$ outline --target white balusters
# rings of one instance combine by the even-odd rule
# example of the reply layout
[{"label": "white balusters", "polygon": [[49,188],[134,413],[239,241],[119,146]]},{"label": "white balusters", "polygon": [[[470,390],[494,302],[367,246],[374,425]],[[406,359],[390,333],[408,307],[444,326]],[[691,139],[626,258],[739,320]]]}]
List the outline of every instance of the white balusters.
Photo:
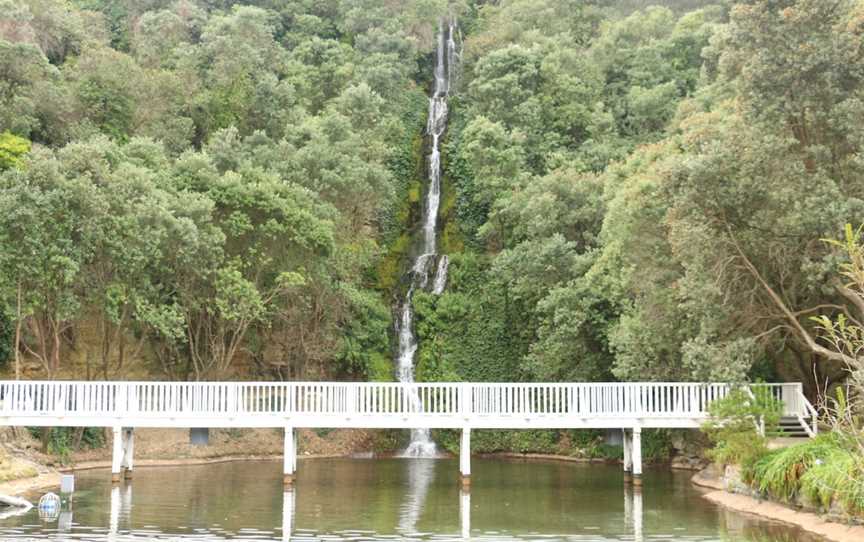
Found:
[{"label": "white balusters", "polygon": [[[211,419],[216,426],[242,426],[248,421],[251,426],[309,425],[315,427],[386,427],[392,419],[395,427],[416,422],[418,427],[458,427],[467,421],[471,426],[500,427],[629,427],[627,420],[636,420],[645,427],[699,427],[711,402],[726,396],[731,386],[723,383],[485,383],[249,382],[130,382],[0,381],[0,415],[6,425],[34,425],[33,416],[43,417],[51,423],[75,425],[78,416],[81,424],[121,426],[149,425],[182,426],[192,420]],[[783,402],[785,415],[796,416],[815,434],[815,409],[804,396],[800,383],[750,385]]]}]

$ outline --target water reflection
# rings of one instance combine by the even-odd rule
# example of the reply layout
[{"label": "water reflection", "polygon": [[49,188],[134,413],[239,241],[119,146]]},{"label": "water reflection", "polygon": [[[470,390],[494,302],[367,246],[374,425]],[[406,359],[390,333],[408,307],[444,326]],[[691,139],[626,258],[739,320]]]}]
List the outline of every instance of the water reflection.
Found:
[{"label": "water reflection", "polygon": [[417,524],[424,507],[431,483],[434,479],[437,459],[415,458],[406,460],[404,462],[407,473],[408,490],[400,510],[399,523],[396,530],[403,535],[412,536],[417,534]]},{"label": "water reflection", "polygon": [[635,542],[644,542],[643,525],[643,498],[641,488],[626,485],[624,491],[624,508],[625,524],[631,527]]},{"label": "water reflection", "polygon": [[22,507],[9,507],[0,511],[0,521],[17,516],[21,516],[30,513],[31,509],[26,508]]},{"label": "water reflection", "polygon": [[471,496],[469,491],[462,489],[460,492],[460,499],[459,503],[461,530],[461,537],[466,540],[470,538],[471,524]]},{"label": "water reflection", "polygon": [[292,532],[293,519],[295,510],[295,497],[293,489],[285,489],[283,493],[282,520],[282,540],[286,542],[290,540]]},{"label": "water reflection", "polygon": [[[109,539],[114,540],[119,532],[120,521],[121,515],[127,518],[131,518],[133,486],[128,481],[124,486],[113,485],[110,494],[109,508],[110,512],[108,533],[109,532]],[[71,529],[71,510],[68,520]]]},{"label": "water reflection", "polygon": [[475,481],[469,492],[459,490],[456,460],[302,460],[294,490],[282,490],[280,463],[243,463],[140,470],[135,481],[112,487],[104,471],[80,472],[74,512],[64,508],[62,516],[42,523],[35,509],[21,516],[0,519],[0,540],[81,540],[94,541],[169,540],[173,541],[258,539],[274,542],[292,540],[473,540],[518,541],[539,540],[607,542],[663,540],[669,542],[729,541],[734,542],[800,542],[817,540],[792,529],[721,511],[700,497],[686,475],[659,471],[647,473],[642,491],[623,485],[620,470],[614,467],[476,460]]},{"label": "water reflection", "polygon": [[71,509],[67,510],[61,511],[58,517],[58,531],[61,532],[67,533],[71,531],[73,522],[73,513]]}]

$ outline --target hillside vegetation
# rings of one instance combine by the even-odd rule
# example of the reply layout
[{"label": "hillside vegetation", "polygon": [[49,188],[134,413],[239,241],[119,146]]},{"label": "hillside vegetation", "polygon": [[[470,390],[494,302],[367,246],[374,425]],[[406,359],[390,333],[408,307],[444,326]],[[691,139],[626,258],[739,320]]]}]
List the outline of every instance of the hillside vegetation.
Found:
[{"label": "hillside vegetation", "polygon": [[596,0],[503,0],[499,2],[428,0],[0,0],[0,356],[10,377],[201,379],[392,379],[392,304],[402,276],[423,189],[425,115],[435,33],[439,18],[451,12],[459,19],[461,59],[445,146],[440,252],[451,256],[451,277],[444,295],[416,294],[419,380],[803,380],[809,396],[846,378],[846,364],[814,317],[861,319],[863,307],[835,272],[846,256],[824,240],[841,237],[845,223],[863,223],[864,5],[855,0],[630,1]]}]

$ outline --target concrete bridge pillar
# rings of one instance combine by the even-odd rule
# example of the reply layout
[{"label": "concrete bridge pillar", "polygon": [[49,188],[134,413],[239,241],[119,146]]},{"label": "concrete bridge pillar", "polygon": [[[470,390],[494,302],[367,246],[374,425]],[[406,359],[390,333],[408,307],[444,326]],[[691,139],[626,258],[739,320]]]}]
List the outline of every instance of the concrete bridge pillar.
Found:
[{"label": "concrete bridge pillar", "polygon": [[460,452],[460,469],[461,483],[463,488],[467,488],[470,487],[471,479],[471,465],[470,436],[471,428],[463,428],[461,433]]},{"label": "concrete bridge pillar", "polygon": [[284,430],[284,442],[283,465],[283,485],[287,487],[292,485],[294,481],[294,475],[296,468],[296,455],[297,449],[296,433],[293,427],[286,426]]},{"label": "concrete bridge pillar", "polygon": [[126,478],[131,479],[133,466],[134,442],[134,430],[131,428],[124,428],[120,426],[114,426],[112,429],[112,482],[116,483],[120,482],[123,469],[126,469]]},{"label": "concrete bridge pillar", "polygon": [[633,427],[632,434],[632,466],[633,484],[636,486],[642,486],[642,457],[641,434],[641,427]]},{"label": "concrete bridge pillar", "polygon": [[632,441],[632,431],[625,428],[622,430],[623,438],[623,459],[624,481],[626,483],[632,482],[633,463],[632,448],[633,450]]},{"label": "concrete bridge pillar", "polygon": [[132,478],[134,453],[134,429],[128,427],[123,429],[122,433],[123,437],[123,456],[121,468],[125,469],[124,476],[127,480]]},{"label": "concrete bridge pillar", "polygon": [[112,466],[111,470],[112,476],[112,482],[117,483],[120,481],[121,467],[123,453],[122,438],[122,429],[118,426],[114,426],[112,429]]}]

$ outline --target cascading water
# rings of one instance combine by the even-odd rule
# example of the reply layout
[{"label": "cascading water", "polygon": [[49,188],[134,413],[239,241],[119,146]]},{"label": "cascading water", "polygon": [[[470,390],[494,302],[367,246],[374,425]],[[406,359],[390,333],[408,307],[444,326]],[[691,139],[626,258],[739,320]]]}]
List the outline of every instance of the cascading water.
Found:
[{"label": "cascading water", "polygon": [[[399,313],[396,319],[396,332],[398,338],[397,375],[399,382],[414,383],[414,365],[417,343],[413,327],[413,295],[417,289],[429,290],[436,295],[441,295],[446,285],[449,261],[446,255],[439,256],[437,252],[437,234],[441,187],[440,140],[446,130],[448,114],[447,101],[456,66],[455,20],[442,20],[437,39],[436,61],[434,72],[434,84],[429,101],[429,114],[425,133],[430,139],[430,153],[428,157],[428,184],[423,212],[421,252],[415,258],[409,271],[410,286],[399,308]],[[411,433],[411,441],[403,455],[415,457],[430,457],[436,455],[436,448],[428,429],[413,429]],[[415,409],[422,409],[420,398],[415,394],[409,398]]]}]

